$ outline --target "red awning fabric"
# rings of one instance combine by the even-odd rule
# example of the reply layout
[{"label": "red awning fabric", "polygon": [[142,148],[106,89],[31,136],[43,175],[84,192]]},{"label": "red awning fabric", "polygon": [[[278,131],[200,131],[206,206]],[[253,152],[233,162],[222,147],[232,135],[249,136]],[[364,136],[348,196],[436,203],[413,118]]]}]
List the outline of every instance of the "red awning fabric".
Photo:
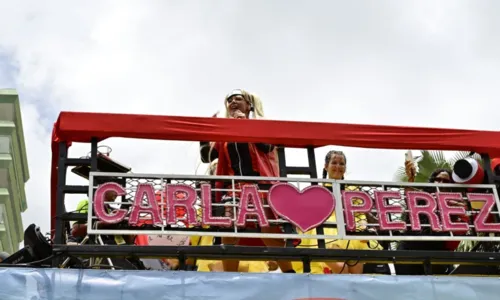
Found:
[{"label": "red awning fabric", "polygon": [[289,121],[263,120],[244,120],[238,119],[145,115],[68,112],[61,112],[53,130],[52,139],[51,200],[52,229],[54,229],[56,210],[57,168],[59,152],[58,143],[62,141],[71,146],[71,142],[89,142],[93,136],[101,140],[113,137],[168,140],[258,142],[295,147],[335,145],[368,148],[393,149],[461,150],[487,153],[494,157],[500,155],[500,132],[489,131],[387,126]]}]

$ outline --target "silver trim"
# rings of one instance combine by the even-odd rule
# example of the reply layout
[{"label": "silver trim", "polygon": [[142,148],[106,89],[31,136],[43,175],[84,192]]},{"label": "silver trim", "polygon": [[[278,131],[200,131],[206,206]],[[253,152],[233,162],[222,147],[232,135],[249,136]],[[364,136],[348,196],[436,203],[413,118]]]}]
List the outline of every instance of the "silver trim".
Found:
[{"label": "silver trim", "polygon": [[285,239],[315,239],[338,240],[364,240],[387,241],[412,241],[416,240],[427,241],[460,241],[464,240],[477,241],[500,241],[500,236],[496,236],[492,237],[488,236],[477,237],[469,236],[455,236],[451,237],[441,236],[388,236],[366,235],[355,235],[342,237],[338,235],[320,235],[298,234],[283,234],[261,233],[220,232],[196,231],[178,231],[160,230],[156,231],[152,230],[99,230],[93,229],[88,231],[89,234],[114,235],[172,235],[195,236],[235,237],[244,238],[262,238]]},{"label": "silver trim", "polygon": [[[370,187],[434,187],[438,192],[440,187],[488,189],[493,190],[496,205],[500,209],[500,200],[495,185],[487,184],[441,184],[431,183],[385,182],[379,181],[357,181],[303,178],[287,177],[264,177],[230,176],[190,175],[168,174],[113,173],[105,172],[90,172],[89,179],[89,202],[87,222],[91,225],[93,210],[93,201],[94,177],[116,177],[160,180],[163,188],[166,179],[199,181],[204,180],[226,180],[232,183],[231,189],[225,189],[233,192],[233,222],[236,217],[236,205],[235,192],[239,190],[235,189],[235,181],[257,182],[262,181],[272,181],[287,182],[301,187],[303,183],[332,183],[332,193],[335,197],[336,205],[335,211],[337,228],[337,235],[322,235],[271,233],[250,233],[240,232],[238,227],[233,225],[233,232],[202,231],[187,231],[165,230],[166,222],[164,221],[164,226],[148,230],[121,230],[88,228],[88,234],[135,235],[160,235],[206,236],[225,237],[257,238],[300,239],[353,240],[398,241],[414,240],[429,241],[460,241],[464,240],[475,241],[500,241],[500,236],[457,236],[450,233],[450,236],[433,236],[429,235],[417,236],[413,235],[409,236],[394,235],[390,230],[387,235],[360,235],[345,231],[345,222],[344,211],[341,194],[341,184]],[[281,220],[272,223],[288,223]]]},{"label": "silver trim", "polygon": [[367,186],[376,185],[418,187],[426,187],[430,186],[468,188],[494,188],[496,185],[486,184],[465,184],[423,183],[393,182],[385,181],[362,181],[340,180],[326,179],[306,178],[284,177],[267,177],[245,176],[222,176],[200,175],[159,174],[127,173],[97,172],[90,172],[89,176],[108,177],[144,178],[145,179],[157,179],[166,178],[170,179],[199,180],[231,180],[236,179],[240,181],[275,181],[298,182],[304,182],[309,183],[314,182],[321,183],[363,185]]}]

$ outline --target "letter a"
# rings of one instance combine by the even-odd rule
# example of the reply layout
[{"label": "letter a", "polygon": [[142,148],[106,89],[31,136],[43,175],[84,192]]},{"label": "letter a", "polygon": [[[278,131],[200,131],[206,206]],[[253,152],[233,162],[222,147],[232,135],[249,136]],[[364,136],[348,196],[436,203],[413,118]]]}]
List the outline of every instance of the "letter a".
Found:
[{"label": "letter a", "polygon": [[139,185],[135,194],[134,201],[129,220],[129,224],[134,225],[138,224],[140,213],[149,214],[151,215],[152,223],[155,225],[163,225],[158,209],[158,204],[156,200],[154,188],[152,184],[139,184]]},{"label": "letter a", "polygon": [[[237,220],[236,225],[241,227],[245,226],[247,215],[252,215],[257,217],[260,227],[269,227],[269,222],[265,215],[261,200],[259,196],[258,189],[256,185],[252,185],[250,186],[243,186],[239,206],[239,211]],[[253,204],[253,208],[249,207],[249,204]]]},{"label": "letter a", "polygon": [[[187,219],[187,223],[194,226],[198,225],[196,210],[194,206],[196,201],[196,192],[194,188],[188,185],[184,184],[167,184],[165,190],[166,188],[166,196],[167,224],[172,225],[177,224],[177,218],[175,208],[177,206],[184,207],[186,211]],[[177,197],[177,193],[181,193],[185,196],[181,198]]]}]

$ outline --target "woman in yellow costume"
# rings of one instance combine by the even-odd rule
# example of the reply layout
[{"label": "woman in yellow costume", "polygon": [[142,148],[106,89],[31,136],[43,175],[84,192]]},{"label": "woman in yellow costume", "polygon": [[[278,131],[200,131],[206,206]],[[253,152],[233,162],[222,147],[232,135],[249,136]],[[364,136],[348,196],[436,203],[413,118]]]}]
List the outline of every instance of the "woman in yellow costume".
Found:
[{"label": "woman in yellow costume", "polygon": [[[323,178],[338,180],[343,180],[346,170],[346,157],[344,152],[332,150],[326,154],[323,174]],[[331,270],[331,272],[337,274],[341,273],[346,274],[359,274],[363,273],[363,263],[355,262],[311,262],[311,273],[316,274],[320,274],[324,273],[325,268]],[[345,249],[368,250],[381,250],[382,248],[377,241],[349,240],[325,240],[326,249]],[[367,216],[363,213],[356,213],[355,216],[357,223],[357,231],[365,230],[367,222]],[[317,248],[317,239],[303,239],[299,247],[308,248]],[[335,228],[324,228],[324,235],[337,235],[337,229]],[[303,272],[302,267],[302,263],[297,262],[293,264],[297,273]],[[327,221],[330,222],[336,222],[335,210]],[[357,187],[351,186],[346,186],[345,190],[357,190]],[[327,183],[323,185],[332,191],[332,185]],[[306,233],[316,235],[316,230],[314,229]],[[354,200],[355,204],[362,204],[356,201]]]}]

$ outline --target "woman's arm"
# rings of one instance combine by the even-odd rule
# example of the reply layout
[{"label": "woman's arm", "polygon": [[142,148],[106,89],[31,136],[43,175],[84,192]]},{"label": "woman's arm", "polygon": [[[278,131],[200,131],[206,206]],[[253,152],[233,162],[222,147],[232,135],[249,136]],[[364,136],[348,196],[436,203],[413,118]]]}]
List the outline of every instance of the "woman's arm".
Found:
[{"label": "woman's arm", "polygon": [[214,147],[211,148],[210,142],[200,142],[200,151],[201,161],[204,163],[209,163],[213,161],[218,158],[218,152],[216,148]]}]

